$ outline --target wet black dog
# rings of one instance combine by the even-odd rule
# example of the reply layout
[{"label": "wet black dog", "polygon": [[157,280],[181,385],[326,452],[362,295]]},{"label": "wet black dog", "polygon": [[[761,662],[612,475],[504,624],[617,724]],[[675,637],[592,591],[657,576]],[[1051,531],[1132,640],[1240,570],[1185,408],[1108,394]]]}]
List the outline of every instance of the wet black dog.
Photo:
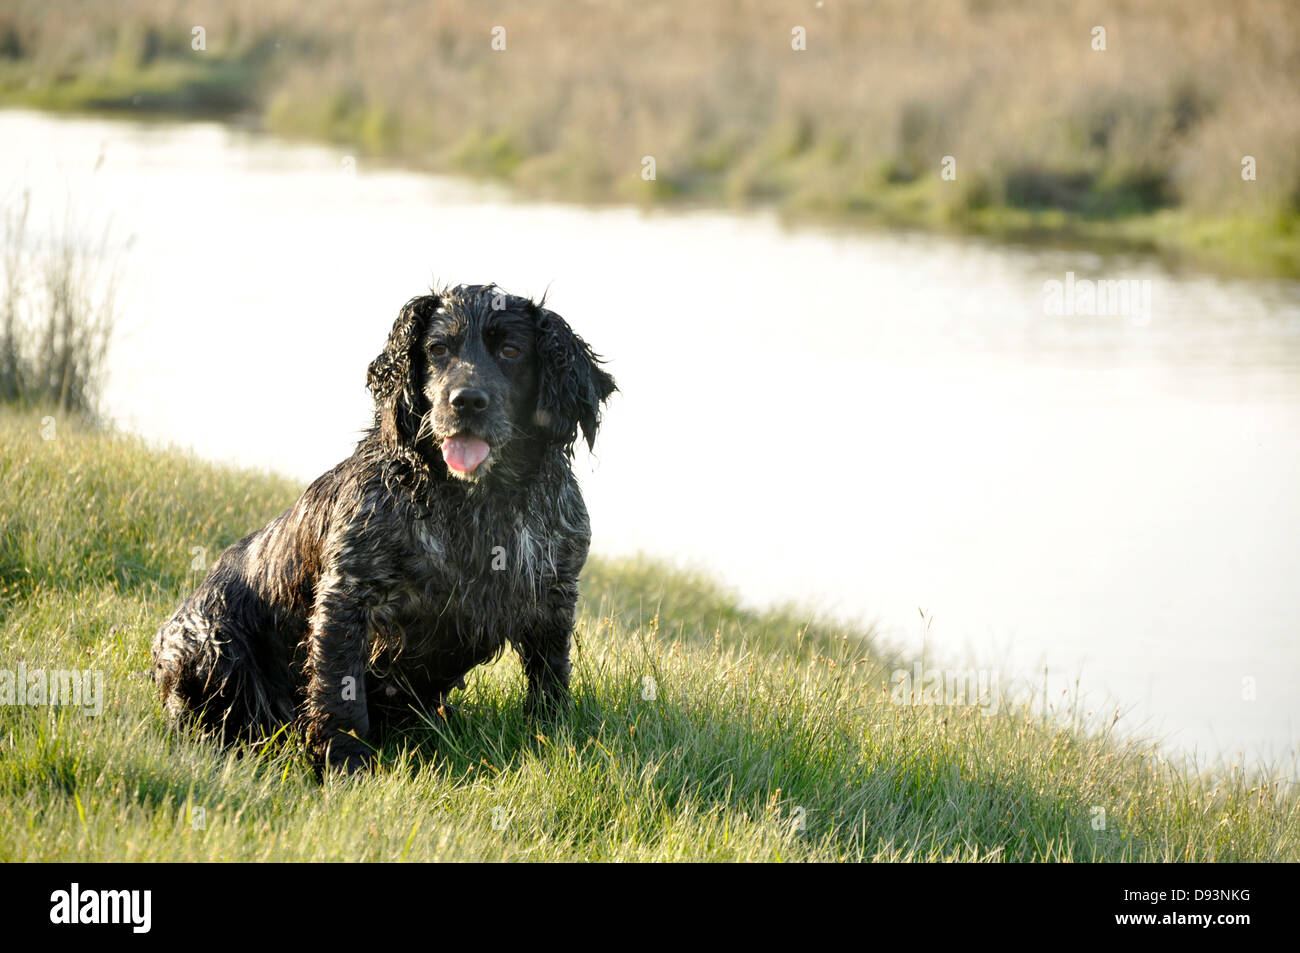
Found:
[{"label": "wet black dog", "polygon": [[355,770],[368,764],[373,728],[394,711],[438,708],[470,669],[496,656],[508,641],[520,655],[528,680],[530,707],[549,712],[566,702],[578,576],[588,552],[591,527],[570,462],[579,430],[591,446],[604,403],[616,386],[588,345],[552,310],[489,286],[466,286],[415,298],[400,311],[384,350],[369,367],[368,384],[376,402],[375,423],[350,458],[314,482],[291,509],[225,551],[203,582],[158,632],[153,642],[154,676],[171,717],[193,713],[227,739],[255,736],[290,722],[300,723],[317,758]]}]

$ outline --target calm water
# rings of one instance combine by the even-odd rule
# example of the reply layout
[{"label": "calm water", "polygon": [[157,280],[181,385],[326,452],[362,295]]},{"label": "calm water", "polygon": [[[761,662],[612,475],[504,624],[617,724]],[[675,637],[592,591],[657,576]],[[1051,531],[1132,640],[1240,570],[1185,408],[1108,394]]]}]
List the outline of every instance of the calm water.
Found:
[{"label": "calm water", "polygon": [[[952,662],[1001,669],[1056,694],[1079,681],[1090,710],[1127,712],[1120,724],[1206,758],[1241,752],[1291,772],[1300,728],[1300,556],[1300,282],[1228,281],[1166,270],[1153,261],[913,236],[782,230],[771,218],[586,209],[512,202],[506,194],[451,179],[369,169],[334,150],[285,144],[213,125],[150,125],[0,112],[0,192],[34,191],[34,226],[63,221],[67,198],[88,228],[111,216],[115,235],[132,239],[107,403],[122,425],[209,456],[312,478],[348,454],[369,412],[363,376],[400,305],[431,281],[497,282],[515,292],[542,293],[608,358],[621,386],[595,454],[579,461],[601,553],[645,552],[708,568],[755,604],[790,598],[878,624],[899,645],[920,648],[919,607],[934,615],[926,649]],[[1150,281],[1150,320],[1045,314],[1044,282],[1091,278]]]}]

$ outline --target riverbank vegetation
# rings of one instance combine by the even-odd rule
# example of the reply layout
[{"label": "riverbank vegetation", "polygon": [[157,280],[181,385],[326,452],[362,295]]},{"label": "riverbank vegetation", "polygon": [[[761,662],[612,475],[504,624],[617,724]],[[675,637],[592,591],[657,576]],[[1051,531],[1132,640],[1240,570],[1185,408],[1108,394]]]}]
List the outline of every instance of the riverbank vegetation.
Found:
[{"label": "riverbank vegetation", "polygon": [[1190,0],[1175,4],[1133,0],[1089,6],[1034,0],[893,0],[795,5],[766,0],[730,0],[715,4],[502,3],[250,0],[216,3],[169,0],[18,0],[0,14],[0,101],[42,108],[239,119],[274,132],[338,143],[360,157],[503,180],[524,194],[581,201],[774,207],[790,218],[975,232],[1013,239],[1149,250],[1243,273],[1300,275],[1300,9],[1285,0]]},{"label": "riverbank vegetation", "polygon": [[70,219],[46,231],[42,241],[31,227],[29,194],[24,193],[0,204],[0,403],[26,408],[42,408],[93,422],[100,418],[98,403],[106,371],[107,352],[117,317],[118,255],[111,247],[108,225],[95,240],[86,241],[87,230]]}]

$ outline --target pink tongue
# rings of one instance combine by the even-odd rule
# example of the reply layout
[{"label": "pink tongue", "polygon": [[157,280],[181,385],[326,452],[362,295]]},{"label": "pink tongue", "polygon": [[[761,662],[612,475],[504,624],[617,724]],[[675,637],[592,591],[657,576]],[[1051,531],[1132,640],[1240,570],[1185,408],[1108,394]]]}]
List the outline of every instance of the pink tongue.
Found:
[{"label": "pink tongue", "polygon": [[442,446],[443,456],[448,466],[459,472],[473,472],[489,454],[489,446],[483,439],[470,435],[458,435],[444,439]]}]

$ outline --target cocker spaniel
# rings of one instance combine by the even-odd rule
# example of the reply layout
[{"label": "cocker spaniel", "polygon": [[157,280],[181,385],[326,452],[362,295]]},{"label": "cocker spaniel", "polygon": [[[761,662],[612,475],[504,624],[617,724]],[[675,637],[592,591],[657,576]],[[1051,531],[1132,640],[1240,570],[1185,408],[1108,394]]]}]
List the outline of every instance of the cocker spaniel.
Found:
[{"label": "cocker spaniel", "polygon": [[439,708],[468,671],[513,645],[527,675],[529,708],[549,713],[566,703],[578,577],[588,555],[589,518],[570,463],[579,433],[593,445],[604,403],[617,388],[591,349],[553,310],[490,285],[462,286],[414,298],[402,308],[381,354],[370,364],[367,382],[376,404],[373,424],[350,457],[311,484],[294,506],[226,551],[153,640],[154,678],[171,718],[193,715],[228,741],[299,723],[317,762],[355,771],[369,765],[377,724],[399,711]]}]

